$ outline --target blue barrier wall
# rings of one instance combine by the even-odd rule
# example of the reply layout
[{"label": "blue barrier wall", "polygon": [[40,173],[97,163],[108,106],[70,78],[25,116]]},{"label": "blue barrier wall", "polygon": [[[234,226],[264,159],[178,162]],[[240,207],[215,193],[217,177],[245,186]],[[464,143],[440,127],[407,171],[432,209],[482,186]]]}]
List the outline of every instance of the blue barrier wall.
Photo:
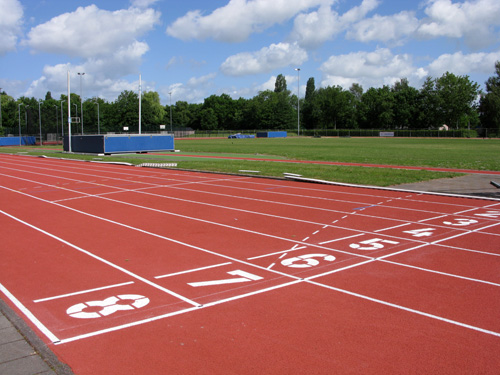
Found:
[{"label": "blue barrier wall", "polygon": [[[0,146],[19,146],[20,142],[19,140],[19,136],[15,136],[17,137],[0,137]],[[32,136],[22,136],[21,139],[21,145],[35,145],[36,143],[36,137]]]},{"label": "blue barrier wall", "polygon": [[[167,151],[174,150],[174,137],[171,135],[143,135],[135,134],[133,135],[106,135],[72,136],[72,152],[91,153],[102,153],[106,154],[119,153],[149,152],[154,151]],[[69,151],[68,138],[66,135],[63,143],[64,151]]]},{"label": "blue barrier wall", "polygon": [[287,137],[287,132],[285,131],[271,131],[267,132],[258,132],[257,134],[257,138],[276,138]]}]

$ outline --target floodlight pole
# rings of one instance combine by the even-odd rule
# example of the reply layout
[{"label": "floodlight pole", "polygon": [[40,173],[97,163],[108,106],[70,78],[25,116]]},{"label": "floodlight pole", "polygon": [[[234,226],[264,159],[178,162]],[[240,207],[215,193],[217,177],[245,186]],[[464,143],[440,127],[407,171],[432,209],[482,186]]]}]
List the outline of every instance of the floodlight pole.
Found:
[{"label": "floodlight pole", "polygon": [[44,145],[43,144],[42,139],[41,120],[41,109],[40,104],[41,106],[41,101],[42,100],[38,101],[39,111],[39,123],[40,139],[40,146]]},{"label": "floodlight pole", "polygon": [[54,106],[56,110],[55,114],[56,122],[56,144],[58,140],[58,113],[57,115],[58,106],[54,104],[53,106]]},{"label": "floodlight pole", "polygon": [[297,70],[298,78],[298,89],[297,100],[298,116],[297,118],[298,128],[297,134],[299,137],[300,133],[300,97],[299,99],[300,91],[300,68],[295,68],[296,72]]},{"label": "floodlight pole", "polygon": [[21,129],[20,112],[20,106],[24,104],[23,103],[19,103],[18,106],[18,113],[19,129],[19,146],[21,146]]},{"label": "floodlight pole", "polygon": [[64,139],[64,126],[63,109],[63,103],[66,101],[61,101],[60,105],[61,107],[61,122],[62,136]]},{"label": "floodlight pole", "polygon": [[98,98],[96,98],[95,101],[96,105],[97,103],[97,107],[98,123],[98,134],[100,134],[100,122],[99,105]]},{"label": "floodlight pole", "polygon": [[70,85],[70,72],[68,69],[67,76],[67,87],[68,107],[68,137],[69,153],[72,153],[72,146],[71,119],[71,114]]},{"label": "floodlight pole", "polygon": [[80,89],[81,111],[81,133],[83,136],[83,98],[82,81],[82,76],[86,74],[84,72],[82,73],[77,73],[80,77]]},{"label": "floodlight pole", "polygon": [[141,125],[141,112],[142,94],[142,90],[141,73],[139,76],[139,134],[143,133],[142,132]]},{"label": "floodlight pole", "polygon": [[170,98],[170,122],[171,132],[173,131],[172,126],[172,92],[169,92]]}]

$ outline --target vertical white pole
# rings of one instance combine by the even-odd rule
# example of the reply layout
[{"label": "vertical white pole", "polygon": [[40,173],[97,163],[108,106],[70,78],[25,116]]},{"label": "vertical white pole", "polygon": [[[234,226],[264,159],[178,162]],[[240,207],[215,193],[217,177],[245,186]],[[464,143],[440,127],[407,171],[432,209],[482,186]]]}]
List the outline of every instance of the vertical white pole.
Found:
[{"label": "vertical white pole", "polygon": [[71,113],[70,94],[70,72],[68,69],[67,76],[67,84],[68,90],[67,94],[68,100],[68,135],[69,133],[68,139],[69,151],[71,154],[72,150],[72,141],[71,136],[72,138],[71,131]]},{"label": "vertical white pole", "polygon": [[139,134],[141,134],[141,111],[142,93],[141,78],[141,74],[139,77]]}]

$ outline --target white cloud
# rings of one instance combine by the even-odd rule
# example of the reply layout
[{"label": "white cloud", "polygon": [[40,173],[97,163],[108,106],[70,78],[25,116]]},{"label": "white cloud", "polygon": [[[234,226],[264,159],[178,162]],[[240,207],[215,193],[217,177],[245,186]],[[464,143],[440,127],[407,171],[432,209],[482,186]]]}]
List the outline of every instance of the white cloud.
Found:
[{"label": "white cloud", "polygon": [[131,5],[134,7],[143,8],[147,8],[159,1],[160,0],[131,0]]},{"label": "white cloud", "polygon": [[323,5],[316,11],[311,12],[307,14],[299,14],[294,21],[294,28],[291,34],[291,38],[298,41],[300,45],[306,48],[315,48],[334,37],[341,32],[348,28],[350,24],[361,19],[378,6],[378,0],[363,0],[362,4],[352,8],[341,16],[337,12],[333,11],[329,3]]},{"label": "white cloud", "polygon": [[342,31],[343,25],[341,24],[339,15],[332,10],[330,6],[322,6],[316,11],[306,14],[301,14],[296,17],[294,21],[294,28],[291,34],[291,38],[298,41],[299,44],[307,48],[314,48],[320,45]]},{"label": "white cloud", "polygon": [[379,48],[372,52],[357,52],[336,56],[331,56],[320,68],[324,75],[321,86],[329,86],[340,85],[347,88],[355,81],[365,87],[375,87],[385,85],[390,85],[402,78],[408,78],[410,84],[414,84],[424,78],[428,74],[425,70],[414,67],[410,56],[406,54],[398,55],[394,55],[389,49],[383,48]]},{"label": "white cloud", "polygon": [[143,10],[136,8],[125,9],[112,12],[99,9],[94,4],[84,8],[80,6],[75,12],[62,14],[45,23],[32,28],[28,35],[28,39],[23,43],[30,47],[36,52],[42,52],[64,54],[75,57],[89,58],[108,55],[113,52],[134,44],[137,38],[149,31],[159,22],[160,13],[150,9]]},{"label": "white cloud", "polygon": [[493,27],[500,25],[500,2],[497,0],[486,0],[466,1],[459,3],[452,3],[451,0],[430,0],[425,10],[428,18],[423,21],[418,31],[420,36],[428,38],[444,37],[457,38],[464,38],[466,44],[472,48],[479,48],[487,46],[498,41],[498,36],[492,31]]},{"label": "white cloud", "polygon": [[221,66],[221,70],[225,75],[236,76],[241,76],[269,72],[275,69],[288,66],[299,65],[307,61],[308,57],[307,52],[295,43],[291,44],[287,43],[278,43],[263,48],[256,52],[247,52],[241,53],[228,57]]},{"label": "white cloud", "polygon": [[479,53],[463,54],[461,51],[453,54],[444,54],[429,64],[428,68],[430,76],[439,77],[445,73],[450,72],[457,75],[469,75],[474,73],[489,74],[494,70],[495,62],[500,60],[500,52],[488,53]]},{"label": "white cloud", "polygon": [[365,17],[368,13],[377,8],[380,3],[380,0],[363,0],[360,6],[353,7],[352,9],[345,13],[342,17],[342,22],[347,23],[353,23],[358,21]]},{"label": "white cloud", "polygon": [[413,12],[404,11],[397,14],[389,16],[384,16],[376,15],[371,18],[365,19],[354,25],[350,31],[346,34],[347,38],[354,39],[363,42],[379,41],[388,42],[399,44],[400,40],[412,34],[417,30],[419,23]]},{"label": "white cloud", "polygon": [[21,3],[17,0],[0,0],[0,56],[10,51],[15,50],[19,36],[21,35],[21,30],[23,11]]},{"label": "white cloud", "polygon": [[230,0],[228,4],[215,10],[208,15],[204,16],[201,10],[194,10],[179,18],[170,25],[166,31],[168,35],[183,40],[197,39],[202,40],[209,38],[225,42],[240,42],[246,40],[251,33],[260,32],[273,25],[287,21],[302,11],[325,4],[331,4],[334,0]]},{"label": "white cloud", "polygon": [[98,9],[94,4],[85,8],[79,7],[75,12],[62,14],[45,23],[32,28],[28,35],[28,39],[23,43],[29,46],[36,52],[58,53],[80,58],[82,62],[75,64],[60,64],[52,66],[45,66],[39,79],[33,81],[26,93],[27,96],[43,97],[47,91],[58,93],[65,93],[67,89],[66,77],[69,69],[74,76],[78,72],[85,72],[82,81],[85,89],[83,93],[84,97],[99,96],[114,99],[124,90],[130,90],[136,85],[121,78],[130,75],[138,75],[143,56],[149,49],[148,44],[136,39],[150,30],[159,22],[160,14],[151,9],[142,10],[137,8],[131,8],[112,12]]},{"label": "white cloud", "polygon": [[214,85],[213,81],[216,76],[216,73],[211,73],[204,76],[190,78],[185,84],[181,83],[176,83],[164,88],[160,89],[162,96],[169,99],[169,92],[172,92],[172,102],[174,103],[178,101],[186,101],[192,103],[202,103],[204,99],[212,94]]}]

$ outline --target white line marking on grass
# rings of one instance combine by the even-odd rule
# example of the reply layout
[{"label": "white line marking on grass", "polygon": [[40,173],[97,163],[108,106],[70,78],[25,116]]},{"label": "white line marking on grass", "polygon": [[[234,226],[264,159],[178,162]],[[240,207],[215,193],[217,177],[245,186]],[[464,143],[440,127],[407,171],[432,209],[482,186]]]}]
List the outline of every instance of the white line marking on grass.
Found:
[{"label": "white line marking on grass", "polygon": [[132,281],[128,282],[117,284],[102,287],[91,289],[75,292],[62,295],[44,298],[32,301],[35,303],[43,302],[58,299],[77,295],[84,294],[92,292],[97,291],[119,287],[127,285],[134,284],[134,283],[135,282]]},{"label": "white line marking on grass", "polygon": [[41,331],[51,342],[56,343],[60,341],[58,337],[53,334],[48,328],[35,317],[33,313],[28,309],[6,288],[0,283],[0,291],[5,294],[18,309]]}]

